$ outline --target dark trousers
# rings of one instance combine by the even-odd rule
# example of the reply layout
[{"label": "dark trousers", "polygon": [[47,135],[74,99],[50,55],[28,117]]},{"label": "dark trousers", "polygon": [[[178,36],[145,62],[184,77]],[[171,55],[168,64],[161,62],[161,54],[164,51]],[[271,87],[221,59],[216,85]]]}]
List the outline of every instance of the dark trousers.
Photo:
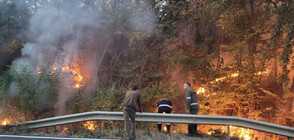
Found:
[{"label": "dark trousers", "polygon": [[[163,113],[163,112],[167,113],[171,113],[171,110],[164,110],[158,109],[158,113]],[[171,123],[166,123],[167,129],[167,133],[171,133],[170,132]],[[159,133],[160,131],[161,133],[162,124],[163,123],[158,123],[157,125]]]},{"label": "dark trousers", "polygon": [[[136,125],[135,118],[136,112],[133,108],[125,107],[123,109],[124,125],[124,129],[126,133],[126,135],[128,138],[135,137]],[[131,120],[131,124],[132,136],[130,135],[129,120],[130,118]]]},{"label": "dark trousers", "polygon": [[[188,124],[188,134],[195,134],[197,131],[197,124]],[[190,110],[190,114],[197,114],[198,111],[196,110]]]}]

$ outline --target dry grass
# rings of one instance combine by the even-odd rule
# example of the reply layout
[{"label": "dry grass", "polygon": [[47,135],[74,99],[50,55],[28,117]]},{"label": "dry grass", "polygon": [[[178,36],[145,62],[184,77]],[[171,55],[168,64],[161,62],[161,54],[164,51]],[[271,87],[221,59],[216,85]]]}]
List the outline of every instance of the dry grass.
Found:
[{"label": "dry grass", "polygon": [[137,139],[140,140],[217,140],[226,139],[224,138],[217,138],[210,136],[202,135],[204,136],[190,137],[187,136],[183,133],[170,133],[170,134],[154,132],[142,131],[138,131],[137,134]]}]

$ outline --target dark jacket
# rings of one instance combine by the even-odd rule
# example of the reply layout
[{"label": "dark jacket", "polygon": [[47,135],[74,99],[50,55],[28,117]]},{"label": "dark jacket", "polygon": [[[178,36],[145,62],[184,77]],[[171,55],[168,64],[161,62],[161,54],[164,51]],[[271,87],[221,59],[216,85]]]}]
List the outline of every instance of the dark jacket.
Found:
[{"label": "dark jacket", "polygon": [[172,102],[170,100],[166,99],[164,99],[160,100],[157,104],[158,112],[162,113],[163,112],[170,113],[172,110]]},{"label": "dark jacket", "polygon": [[140,94],[136,91],[130,91],[126,92],[126,97],[124,101],[123,106],[126,107],[132,108],[136,111],[138,105],[138,107],[140,112],[142,112],[141,109],[140,98]]},{"label": "dark jacket", "polygon": [[186,108],[189,110],[198,110],[199,108],[198,100],[197,99],[197,95],[195,91],[190,87],[186,90]]}]

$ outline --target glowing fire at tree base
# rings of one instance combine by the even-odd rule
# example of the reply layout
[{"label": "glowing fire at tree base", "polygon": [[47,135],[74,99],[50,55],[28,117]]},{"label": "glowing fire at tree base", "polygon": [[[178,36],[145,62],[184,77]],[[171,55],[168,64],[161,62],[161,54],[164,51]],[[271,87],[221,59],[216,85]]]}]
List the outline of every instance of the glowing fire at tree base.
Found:
[{"label": "glowing fire at tree base", "polygon": [[[227,135],[227,126],[223,126],[205,125],[198,125],[198,132],[201,133],[213,136],[222,136],[226,137]],[[237,137],[244,140],[250,140],[256,138],[254,131],[254,130],[232,126],[230,126],[230,136],[233,137]],[[188,125],[186,124],[172,124],[171,129],[171,133],[187,133],[188,131]]]},{"label": "glowing fire at tree base", "polygon": [[88,129],[86,130],[95,131],[96,130],[98,126],[97,125],[95,122],[96,121],[87,121],[87,122],[83,124],[84,128]]},{"label": "glowing fire at tree base", "polygon": [[2,123],[0,125],[4,126],[11,123],[10,122],[8,119],[4,119],[3,121],[0,121]]}]

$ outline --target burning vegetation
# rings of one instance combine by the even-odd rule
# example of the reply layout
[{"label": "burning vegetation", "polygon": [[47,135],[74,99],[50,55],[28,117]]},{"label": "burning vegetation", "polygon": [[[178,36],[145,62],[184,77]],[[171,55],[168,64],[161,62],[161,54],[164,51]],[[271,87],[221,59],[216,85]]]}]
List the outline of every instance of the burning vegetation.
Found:
[{"label": "burning vegetation", "polygon": [[83,124],[83,125],[87,130],[94,131],[98,129],[98,126],[96,121],[88,121]]},{"label": "burning vegetation", "polygon": [[1,121],[1,125],[4,126],[11,123],[10,122],[8,119],[4,119]]},{"label": "burning vegetation", "polygon": [[[5,116],[0,121],[1,127],[11,123],[95,110],[104,111],[121,111],[120,105],[124,98],[124,93],[134,84],[139,85],[144,112],[156,112],[156,102],[164,97],[173,101],[174,113],[186,113],[182,84],[186,79],[191,83],[199,98],[200,107],[199,114],[237,116],[283,125],[294,126],[294,94],[293,51],[293,19],[294,3],[290,1],[274,0],[270,1],[258,0],[229,2],[225,1],[206,1],[196,0],[176,1],[172,0],[138,1],[98,0],[88,1],[82,0],[72,1],[68,0],[52,1],[27,1],[0,0],[0,30],[0,106]],[[272,135],[268,137],[247,129],[231,126],[231,135],[242,139],[267,138],[280,138]],[[84,129],[93,132],[99,129],[100,125],[93,121],[89,121],[70,126],[61,127],[58,131],[66,132],[78,129]],[[200,125],[198,130],[203,133],[216,136],[225,134],[228,128],[219,126],[208,126]],[[171,133],[187,133],[187,126],[182,124],[172,124]],[[106,128],[122,127],[122,123],[105,123]],[[153,130],[153,124],[143,125],[138,124],[138,128]]]},{"label": "burning vegetation", "polygon": [[[81,87],[86,85],[87,81],[86,78],[87,77],[82,75],[80,64],[76,63],[71,63],[73,64],[65,65],[62,67],[61,68],[61,75],[65,75],[63,76],[69,75],[66,80],[65,86],[69,88],[72,88],[70,87],[77,89],[81,88]],[[54,63],[53,68],[54,71],[57,71],[57,66],[55,65],[59,65],[56,63],[58,62]]]},{"label": "burning vegetation", "polygon": [[[229,78],[235,78],[239,76],[239,74],[237,73],[232,73],[234,74],[230,74],[230,75],[218,78],[214,79],[216,80],[211,81],[208,83],[210,87],[213,84],[218,84],[216,83],[221,82]],[[263,76],[268,77],[269,74],[271,70],[269,68],[268,70],[262,71],[260,71],[253,74],[256,76],[262,77]],[[196,93],[199,94],[205,94],[205,96],[211,96],[207,93],[209,93],[209,91],[206,91],[204,87],[199,87]],[[214,93],[212,94],[217,94],[215,93]]]}]

